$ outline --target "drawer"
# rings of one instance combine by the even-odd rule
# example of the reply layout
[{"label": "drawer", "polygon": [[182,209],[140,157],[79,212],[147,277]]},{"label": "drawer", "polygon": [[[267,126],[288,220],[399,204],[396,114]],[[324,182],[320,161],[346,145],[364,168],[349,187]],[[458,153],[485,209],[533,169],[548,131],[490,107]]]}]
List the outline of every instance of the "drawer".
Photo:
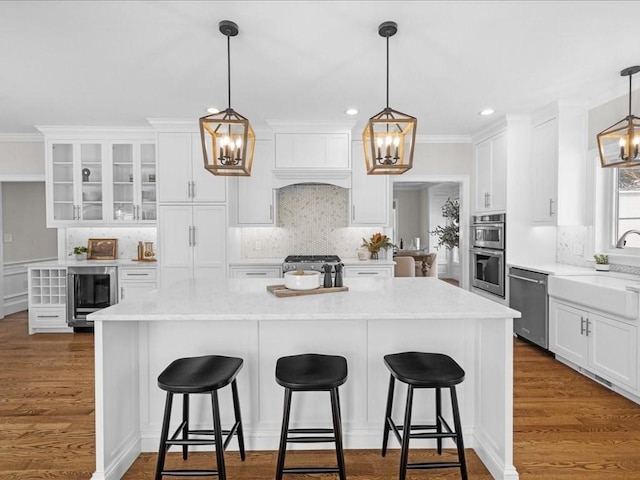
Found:
[{"label": "drawer", "polygon": [[392,275],[391,268],[372,267],[359,267],[345,266],[345,277],[362,277],[385,278],[390,278]]},{"label": "drawer", "polygon": [[119,268],[120,272],[119,277],[121,282],[156,282],[156,276],[157,268]]},{"label": "drawer", "polygon": [[234,278],[282,278],[282,266],[266,266],[244,267],[235,267],[230,267],[231,277]]},{"label": "drawer", "polygon": [[30,334],[42,332],[63,332],[74,331],[67,325],[66,318],[66,307],[62,306],[57,307],[31,307],[29,310],[29,332]]}]

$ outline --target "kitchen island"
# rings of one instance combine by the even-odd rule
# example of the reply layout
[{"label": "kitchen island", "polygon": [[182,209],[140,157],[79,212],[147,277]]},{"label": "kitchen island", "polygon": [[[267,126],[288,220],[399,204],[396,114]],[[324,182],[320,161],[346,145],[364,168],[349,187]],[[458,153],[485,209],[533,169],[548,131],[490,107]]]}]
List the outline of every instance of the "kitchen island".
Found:
[{"label": "kitchen island", "polygon": [[[349,291],[278,299],[265,289],[277,279],[236,279],[217,284],[187,283],[174,285],[96,312],[89,317],[95,321],[96,469],[92,480],[119,480],[141,452],[157,452],[165,394],[157,386],[157,375],[177,357],[216,354],[242,357],[245,361],[238,383],[247,447],[251,450],[277,450],[282,411],[283,389],[274,381],[275,363],[280,356],[308,352],[344,355],[348,359],[349,379],[341,389],[345,448],[380,448],[389,373],[382,362],[384,354],[411,350],[447,353],[467,371],[465,381],[457,388],[466,447],[474,449],[495,479],[518,479],[513,462],[513,319],[520,313],[434,278],[401,278],[375,279],[345,278]],[[324,392],[309,392],[296,400],[292,413],[292,428],[299,422],[321,426],[330,425],[330,414]],[[433,419],[433,395],[426,391],[417,393],[413,419],[427,422]],[[206,395],[192,399],[191,411],[197,428],[210,424],[210,404]],[[231,394],[224,389],[220,393],[223,427],[232,420]],[[397,387],[396,414],[401,416],[405,390]],[[413,448],[433,448],[429,441],[413,440]],[[229,448],[238,448],[234,440]]]}]

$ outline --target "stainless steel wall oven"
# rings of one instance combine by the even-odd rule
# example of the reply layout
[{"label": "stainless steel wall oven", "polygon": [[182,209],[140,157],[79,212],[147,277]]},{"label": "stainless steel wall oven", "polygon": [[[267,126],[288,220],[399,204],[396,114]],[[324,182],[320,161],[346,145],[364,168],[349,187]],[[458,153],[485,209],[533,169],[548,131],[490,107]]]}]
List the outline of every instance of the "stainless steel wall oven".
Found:
[{"label": "stainless steel wall oven", "polygon": [[113,266],[88,266],[84,267],[67,267],[67,321],[68,325],[75,328],[92,327],[94,322],[87,320],[87,315],[103,308],[116,304],[118,299],[117,292],[117,268]]},{"label": "stainless steel wall oven", "polygon": [[471,265],[471,283],[473,287],[493,294],[505,298],[505,214],[492,214],[492,215],[473,216],[472,232]]}]

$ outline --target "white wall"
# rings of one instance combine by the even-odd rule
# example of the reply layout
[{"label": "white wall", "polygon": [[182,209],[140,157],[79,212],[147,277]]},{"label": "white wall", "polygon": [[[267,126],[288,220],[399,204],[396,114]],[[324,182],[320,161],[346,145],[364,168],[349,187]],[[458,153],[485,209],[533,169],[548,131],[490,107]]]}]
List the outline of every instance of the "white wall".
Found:
[{"label": "white wall", "polygon": [[0,178],[13,175],[41,175],[44,179],[45,169],[45,154],[43,141],[0,141]]}]

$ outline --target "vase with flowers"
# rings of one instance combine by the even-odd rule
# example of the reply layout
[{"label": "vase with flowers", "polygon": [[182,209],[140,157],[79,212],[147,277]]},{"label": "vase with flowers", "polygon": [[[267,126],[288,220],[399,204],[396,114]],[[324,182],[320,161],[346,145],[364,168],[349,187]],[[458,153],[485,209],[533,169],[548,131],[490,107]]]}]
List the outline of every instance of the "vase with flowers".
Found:
[{"label": "vase with flowers", "polygon": [[363,238],[363,242],[362,247],[367,248],[371,255],[371,259],[378,259],[380,250],[384,250],[395,247],[387,236],[379,232],[373,235],[369,240]]}]

